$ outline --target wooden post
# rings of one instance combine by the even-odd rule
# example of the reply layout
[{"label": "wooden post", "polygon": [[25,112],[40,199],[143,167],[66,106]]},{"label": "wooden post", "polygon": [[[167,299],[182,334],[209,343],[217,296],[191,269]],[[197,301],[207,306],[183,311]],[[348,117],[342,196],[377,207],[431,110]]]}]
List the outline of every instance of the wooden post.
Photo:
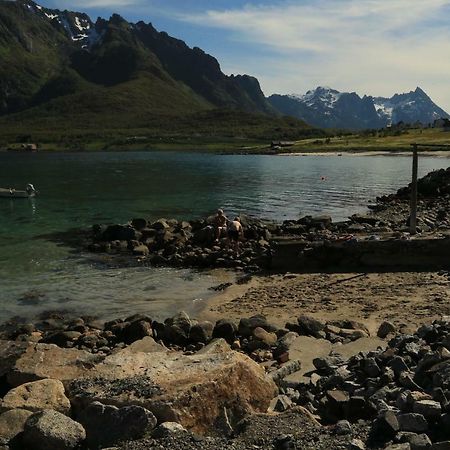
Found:
[{"label": "wooden post", "polygon": [[413,150],[412,175],[411,193],[410,206],[410,234],[415,235],[417,231],[416,224],[417,226],[417,189],[418,167],[418,144],[412,144]]}]

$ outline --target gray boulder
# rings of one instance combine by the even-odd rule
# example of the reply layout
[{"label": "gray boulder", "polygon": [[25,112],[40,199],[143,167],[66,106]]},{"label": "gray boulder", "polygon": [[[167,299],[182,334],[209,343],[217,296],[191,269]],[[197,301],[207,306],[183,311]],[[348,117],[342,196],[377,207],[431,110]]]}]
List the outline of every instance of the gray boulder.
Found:
[{"label": "gray boulder", "polygon": [[68,417],[56,411],[50,410],[45,410],[34,414],[28,418],[24,428],[23,441],[28,447],[34,450],[71,450],[77,447],[86,437],[86,433],[82,425]]},{"label": "gray boulder", "polygon": [[93,402],[81,413],[79,419],[86,430],[87,436],[87,442],[90,447],[96,448],[100,446],[110,446],[120,441],[139,438],[145,433],[153,429],[156,425],[157,421],[155,417],[151,412],[144,408],[139,406],[127,406],[120,409],[111,405],[105,405],[99,402]]}]

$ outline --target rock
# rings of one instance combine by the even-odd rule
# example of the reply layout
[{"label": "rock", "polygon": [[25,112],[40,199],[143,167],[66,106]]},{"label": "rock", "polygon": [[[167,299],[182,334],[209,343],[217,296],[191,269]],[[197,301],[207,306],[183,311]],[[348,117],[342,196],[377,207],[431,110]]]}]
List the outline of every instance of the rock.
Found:
[{"label": "rock", "polygon": [[24,428],[23,439],[24,443],[34,450],[71,450],[76,448],[87,437],[84,428],[79,423],[64,415],[58,412],[50,410],[45,410],[35,413],[29,417]]},{"label": "rock", "polygon": [[352,432],[352,427],[349,421],[345,420],[341,420],[337,422],[335,426],[334,431],[337,435],[344,435],[351,434]]},{"label": "rock", "polygon": [[435,443],[434,442],[430,448],[430,450],[450,450],[450,441],[443,441],[441,442]]},{"label": "rock", "polygon": [[148,224],[146,219],[140,218],[135,218],[131,220],[131,226],[137,230],[141,230],[147,227]]},{"label": "rock", "polygon": [[363,360],[363,369],[366,374],[370,377],[376,377],[380,375],[381,371],[375,359],[376,358],[367,358]]},{"label": "rock", "polygon": [[212,338],[214,326],[210,321],[204,321],[197,324],[193,325],[190,331],[189,338],[191,342],[198,343],[202,343],[207,344]]},{"label": "rock", "polygon": [[422,433],[428,431],[428,424],[426,420],[423,415],[415,413],[408,413],[404,414],[399,414],[397,417],[399,425],[399,429],[402,431],[408,431],[416,433]]},{"label": "rock", "polygon": [[136,320],[131,322],[125,322],[126,324],[122,331],[122,339],[126,344],[130,344],[134,342],[142,339],[145,337],[149,336],[149,337],[153,336],[153,332],[152,328],[151,323],[145,320]]},{"label": "rock", "polygon": [[246,337],[250,337],[255,329],[259,327],[267,331],[273,331],[269,325],[265,316],[260,315],[256,315],[249,318],[242,318],[239,323],[238,330],[239,334]]},{"label": "rock", "polygon": [[10,371],[19,357],[25,352],[28,346],[26,343],[0,340],[0,377],[7,375]]},{"label": "rock", "polygon": [[30,411],[22,409],[12,409],[7,411],[0,415],[0,437],[7,441],[11,440],[20,433],[24,430],[24,427],[27,420],[33,413]]},{"label": "rock", "polygon": [[283,435],[277,436],[274,440],[273,444],[273,448],[276,450],[295,450],[296,446],[295,441],[293,436],[289,434],[290,435]]},{"label": "rock", "polygon": [[187,433],[187,430],[180,424],[176,422],[162,422],[152,433],[152,437],[157,439],[164,438],[175,435],[179,433]]},{"label": "rock", "polygon": [[381,411],[373,425],[373,429],[375,430],[377,436],[383,440],[388,440],[392,438],[400,429],[399,421],[394,411],[388,410],[384,410],[386,411]]},{"label": "rock", "polygon": [[291,400],[288,396],[284,395],[279,395],[273,399],[270,403],[268,410],[270,412],[283,412],[287,410],[292,407],[293,404]]},{"label": "rock", "polygon": [[213,338],[222,338],[226,340],[230,345],[235,341],[237,334],[237,326],[233,321],[225,319],[220,319],[222,320],[217,321],[214,328],[213,333]]},{"label": "rock", "polygon": [[277,341],[277,337],[275,333],[270,333],[260,327],[258,327],[253,330],[253,338],[265,344],[266,346],[270,347],[274,345]]},{"label": "rock", "polygon": [[431,447],[432,443],[429,437],[425,434],[412,434],[408,440],[406,441],[410,444],[411,450],[420,450],[424,449],[429,448]]},{"label": "rock", "polygon": [[150,336],[147,336],[142,339],[135,341],[124,349],[120,351],[123,352],[136,353],[141,352],[148,353],[159,352],[163,352],[167,350],[165,347],[158,343]]},{"label": "rock", "polygon": [[150,227],[156,230],[163,231],[170,229],[170,225],[168,223],[166,219],[158,219],[158,220],[154,222]]},{"label": "rock", "polygon": [[138,256],[145,257],[143,256],[148,256],[150,252],[148,246],[143,244],[141,244],[136,246],[132,249],[132,251],[133,255]]},{"label": "rock", "polygon": [[298,334],[295,332],[288,332],[278,340],[276,344],[276,348],[274,349],[273,354],[274,358],[277,359],[282,355],[289,352],[290,349],[298,337]]},{"label": "rock", "polygon": [[175,421],[196,432],[204,432],[213,428],[215,421],[223,412],[224,406],[238,419],[249,413],[266,411],[272,398],[277,394],[277,388],[273,381],[266,377],[264,369],[246,356],[233,351],[217,352],[205,352],[187,356],[176,353],[131,353],[121,352],[109,356],[85,377],[68,384],[68,395],[76,411],[82,410],[91,402],[98,401],[104,404],[113,404],[119,407],[138,404],[152,412],[160,422]]},{"label": "rock", "polygon": [[136,230],[129,226],[119,225],[110,225],[106,229],[102,234],[101,240],[106,241],[114,241],[116,240],[121,241],[128,241],[136,239]]},{"label": "rock", "polygon": [[89,369],[102,359],[102,358],[82,350],[73,349],[63,349],[51,344],[38,344],[29,345],[24,353],[18,358],[7,376],[7,380],[11,386],[15,387],[28,382],[49,378],[64,381],[80,377],[87,373]]},{"label": "rock", "polygon": [[321,322],[313,317],[302,315],[297,319],[298,327],[298,334],[303,335],[312,336],[317,338],[321,338],[323,336],[319,333],[325,329],[325,325]]},{"label": "rock", "polygon": [[0,405],[1,410],[22,409],[33,411],[39,411],[45,409],[52,409],[60,412],[64,414],[68,414],[71,407],[69,399],[66,397],[64,387],[61,381],[52,379],[38,380],[40,381],[26,383],[11,390],[5,395]]},{"label": "rock", "polygon": [[104,405],[98,402],[93,402],[83,411],[79,415],[79,421],[84,427],[86,431],[88,445],[94,448],[113,445],[121,441],[136,439],[141,437],[147,432],[152,430],[156,425],[157,421],[154,415],[149,411],[142,407],[133,405],[121,408],[110,405]]},{"label": "rock", "polygon": [[384,321],[380,326],[377,332],[377,336],[382,339],[386,338],[388,335],[396,332],[396,328],[394,324],[388,321]]},{"label": "rock", "polygon": [[81,335],[81,333],[76,331],[60,331],[55,333],[50,334],[40,341],[42,343],[53,344],[57,345],[61,347],[66,347],[69,342],[75,342]]},{"label": "rock", "polygon": [[365,450],[366,448],[365,444],[359,439],[354,439],[348,444],[347,449],[348,450]]},{"label": "rock", "polygon": [[413,412],[423,415],[427,420],[434,421],[439,419],[441,414],[441,407],[440,403],[432,400],[420,400],[413,403]]}]

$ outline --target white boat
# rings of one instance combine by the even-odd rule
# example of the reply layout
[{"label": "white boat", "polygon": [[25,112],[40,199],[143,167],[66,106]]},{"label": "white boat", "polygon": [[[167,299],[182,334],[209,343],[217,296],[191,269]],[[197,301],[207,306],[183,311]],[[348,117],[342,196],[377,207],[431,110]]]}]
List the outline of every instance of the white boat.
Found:
[{"label": "white boat", "polygon": [[34,197],[36,196],[38,192],[37,191],[31,183],[30,183],[26,186],[25,190],[17,190],[13,188],[0,188],[0,198],[29,198]]}]

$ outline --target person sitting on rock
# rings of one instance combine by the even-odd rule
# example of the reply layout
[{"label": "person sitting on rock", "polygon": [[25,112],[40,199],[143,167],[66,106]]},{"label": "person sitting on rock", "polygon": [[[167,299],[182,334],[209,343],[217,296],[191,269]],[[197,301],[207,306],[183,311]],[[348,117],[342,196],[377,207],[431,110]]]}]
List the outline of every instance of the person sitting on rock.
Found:
[{"label": "person sitting on rock", "polygon": [[241,223],[241,221],[239,217],[235,217],[235,219],[234,220],[229,222],[228,227],[228,236],[229,240],[232,245],[235,252],[238,253],[239,249],[239,242],[241,238],[243,238],[244,233],[243,232],[243,227]]},{"label": "person sitting on rock", "polygon": [[221,236],[226,234],[227,228],[227,224],[228,220],[226,216],[225,217],[224,212],[222,209],[218,209],[216,215],[214,219],[215,239],[215,242],[218,242]]}]

